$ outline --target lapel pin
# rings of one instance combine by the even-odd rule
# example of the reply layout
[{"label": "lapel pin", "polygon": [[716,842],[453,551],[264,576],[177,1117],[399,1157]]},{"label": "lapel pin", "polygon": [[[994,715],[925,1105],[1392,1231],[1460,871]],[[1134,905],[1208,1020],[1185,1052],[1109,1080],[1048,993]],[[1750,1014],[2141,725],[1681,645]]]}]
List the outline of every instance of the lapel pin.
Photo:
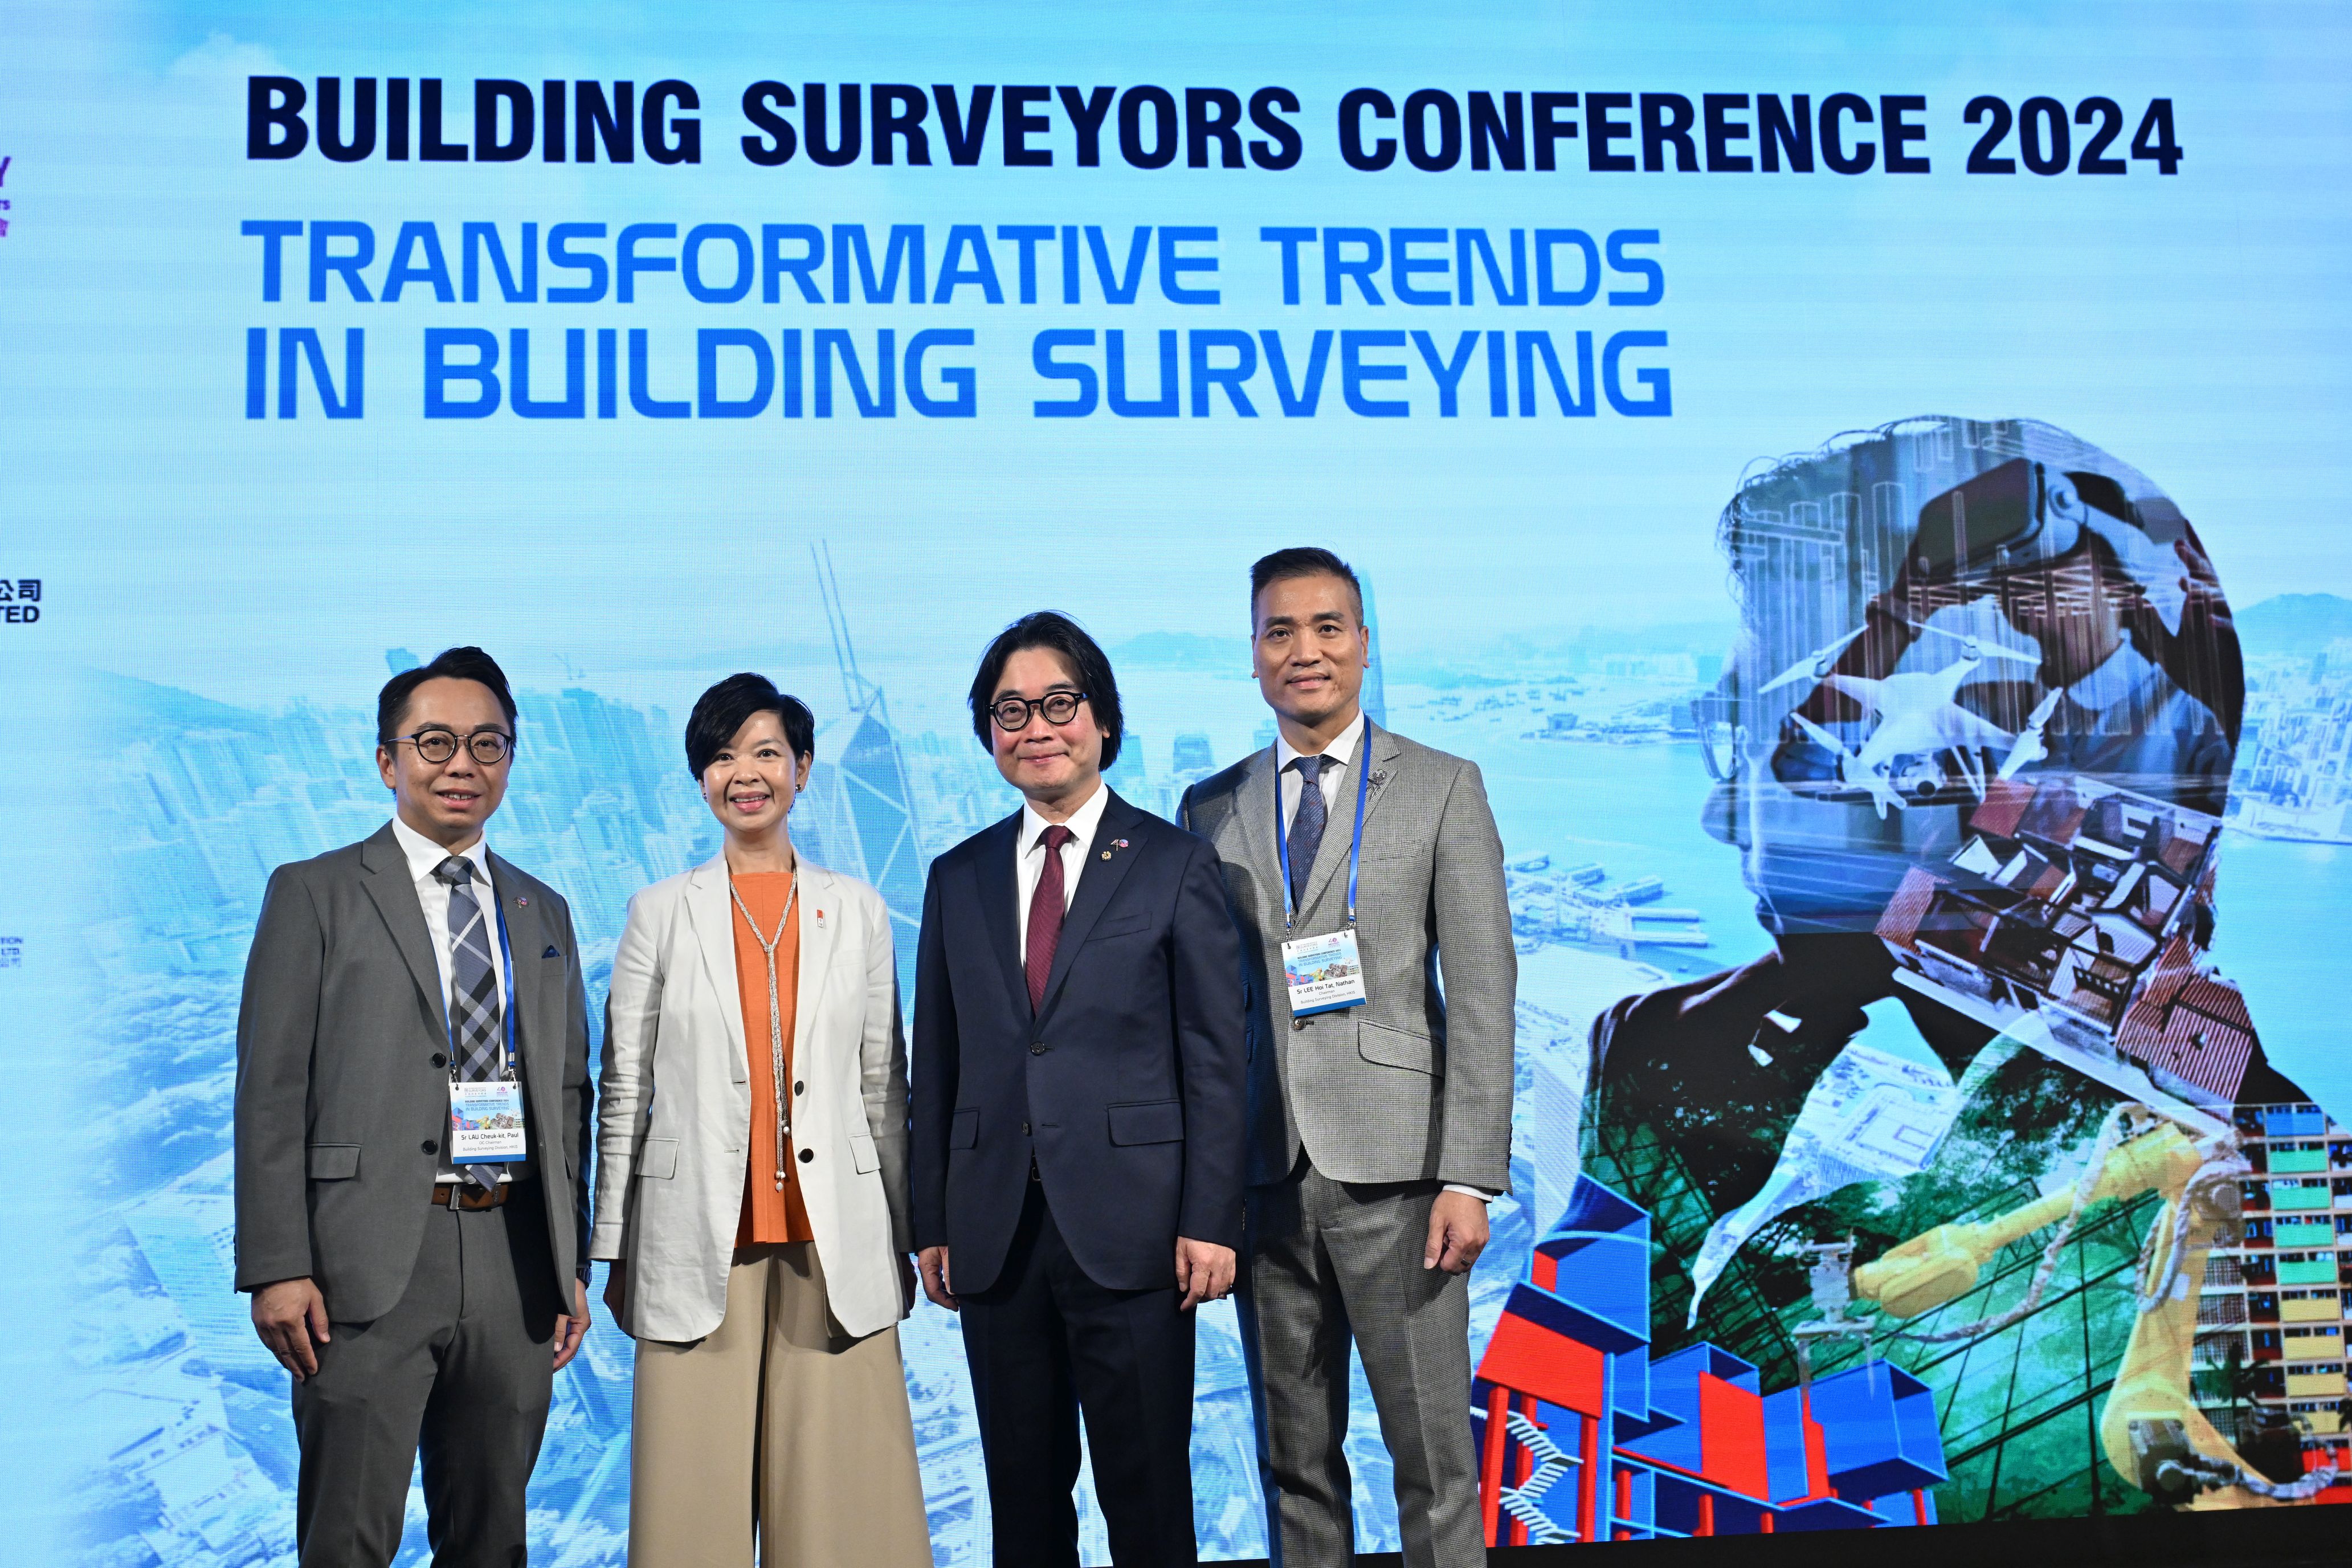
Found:
[{"label": "lapel pin", "polygon": [[1104,849],[1100,855],[1100,858],[1107,861],[1112,858],[1112,851],[1108,849]]},{"label": "lapel pin", "polygon": [[516,900],[517,907],[528,907],[529,903],[529,900],[527,896],[522,896],[519,895]]}]

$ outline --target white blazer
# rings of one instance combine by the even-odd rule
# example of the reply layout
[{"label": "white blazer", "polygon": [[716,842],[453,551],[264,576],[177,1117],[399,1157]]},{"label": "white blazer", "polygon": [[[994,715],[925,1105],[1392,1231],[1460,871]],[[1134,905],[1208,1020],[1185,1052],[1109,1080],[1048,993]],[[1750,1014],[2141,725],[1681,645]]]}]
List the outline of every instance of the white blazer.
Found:
[{"label": "white blazer", "polygon": [[[623,1329],[635,1337],[688,1342],[710,1334],[721,1322],[748,1164],[751,1096],[733,934],[735,913],[723,855],[635,894],[613,964],[600,1083],[597,1184],[589,1257],[629,1264]],[[875,889],[803,860],[800,865],[798,983],[792,1075],[806,1090],[793,1097],[793,1180],[800,1182],[835,1321],[847,1335],[868,1336],[906,1315],[898,1256],[911,1250],[906,1131],[908,1081],[889,915]]]}]

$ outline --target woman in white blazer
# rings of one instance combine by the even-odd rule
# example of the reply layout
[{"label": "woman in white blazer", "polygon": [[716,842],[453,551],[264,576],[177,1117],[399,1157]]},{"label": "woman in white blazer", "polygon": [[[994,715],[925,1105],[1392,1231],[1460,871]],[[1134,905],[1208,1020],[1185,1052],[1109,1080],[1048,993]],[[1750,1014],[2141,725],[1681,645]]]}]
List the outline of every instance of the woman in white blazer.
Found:
[{"label": "woman in white blazer", "polygon": [[605,1300],[637,1346],[633,1428],[630,1560],[634,1568],[744,1568],[757,1537],[761,1564],[929,1564],[928,1530],[896,1327],[912,1300],[906,1132],[907,1079],[888,912],[873,888],[802,860],[791,843],[788,815],[814,759],[810,710],[759,675],[737,674],[706,690],[687,724],[687,759],[726,836],[718,858],[637,894],[614,961],[600,1088],[597,1188],[590,1258],[612,1262]]}]

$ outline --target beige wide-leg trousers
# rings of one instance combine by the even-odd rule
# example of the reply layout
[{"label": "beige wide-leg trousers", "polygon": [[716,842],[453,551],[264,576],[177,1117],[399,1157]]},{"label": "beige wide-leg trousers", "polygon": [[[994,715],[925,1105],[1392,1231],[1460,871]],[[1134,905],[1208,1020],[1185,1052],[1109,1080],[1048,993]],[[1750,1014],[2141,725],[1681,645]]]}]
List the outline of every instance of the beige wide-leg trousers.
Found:
[{"label": "beige wide-leg trousers", "polygon": [[859,1340],[843,1337],[829,1318],[822,1270],[813,1244],[798,1243],[742,1248],[734,1254],[724,1320],[709,1336],[688,1345],[644,1340],[637,1342],[633,1431],[630,1560],[632,1568],[749,1568],[756,1530],[761,1568],[929,1568],[932,1559],[896,1325]]}]

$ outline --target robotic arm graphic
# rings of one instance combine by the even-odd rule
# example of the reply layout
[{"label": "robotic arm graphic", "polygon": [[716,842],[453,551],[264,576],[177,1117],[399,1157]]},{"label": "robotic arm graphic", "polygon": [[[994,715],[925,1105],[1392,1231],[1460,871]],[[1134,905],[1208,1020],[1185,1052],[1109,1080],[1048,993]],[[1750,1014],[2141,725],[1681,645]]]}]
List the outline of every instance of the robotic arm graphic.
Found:
[{"label": "robotic arm graphic", "polygon": [[2052,1226],[2057,1227],[2022,1302],[2004,1312],[1958,1328],[1928,1332],[1896,1331],[1896,1336],[1932,1342],[1975,1339],[2007,1326],[2036,1309],[2066,1240],[2092,1204],[2153,1192],[2162,1198],[2135,1272],[2138,1314],[2100,1422],[2101,1441],[2109,1464],[2126,1480],[2163,1501],[2197,1510],[2305,1503],[2336,1480],[2335,1469],[2325,1467],[2292,1482],[2274,1482],[2252,1468],[2193,1403],[2189,1383],[2199,1292],[2209,1251],[2239,1226],[2238,1181],[2251,1171],[2229,1131],[2200,1140],[2143,1104],[2126,1104],[2110,1119],[2077,1185],[1985,1221],[1948,1223],[1851,1270],[1850,1295],[1897,1319],[1911,1319],[1963,1297],[2004,1247]]}]

